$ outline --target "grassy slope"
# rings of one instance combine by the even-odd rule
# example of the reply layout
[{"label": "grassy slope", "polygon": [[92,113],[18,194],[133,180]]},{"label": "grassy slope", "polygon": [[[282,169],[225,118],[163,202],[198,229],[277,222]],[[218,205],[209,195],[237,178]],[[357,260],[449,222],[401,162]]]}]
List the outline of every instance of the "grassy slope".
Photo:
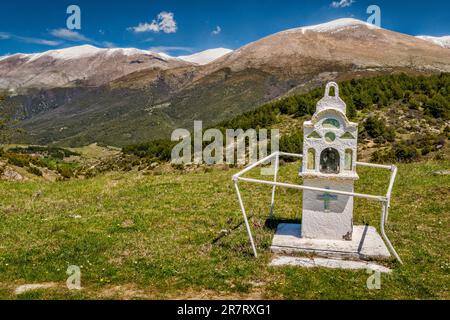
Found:
[{"label": "grassy slope", "polygon": [[[23,183],[0,182],[0,220],[0,298],[14,298],[13,289],[23,283],[57,282],[57,288],[27,293],[18,298],[240,298],[339,299],[407,298],[449,299],[449,241],[450,177],[431,175],[434,170],[450,168],[450,161],[400,165],[398,179],[394,191],[390,222],[387,232],[405,263],[404,267],[391,262],[396,271],[391,275],[382,275],[382,290],[370,290],[366,288],[367,274],[363,271],[340,271],[323,269],[271,268],[267,266],[272,256],[268,249],[274,230],[264,226],[270,201],[270,186],[242,186],[244,200],[252,217],[251,223],[261,255],[256,260],[252,257],[241,215],[232,186],[231,177],[235,170],[188,173],[173,173],[161,176],[145,176],[134,172],[101,176],[88,180],[76,180],[55,183],[34,181]],[[279,190],[276,218],[300,219],[301,199],[299,191]],[[382,195],[386,190],[389,172],[379,173],[371,169],[360,169],[361,180],[357,184],[356,191]],[[380,213],[378,204],[356,199],[356,223],[378,226]],[[69,291],[65,288],[66,270],[69,265],[82,266],[82,290],[78,292]],[[298,163],[282,166],[281,180],[295,183]],[[220,230],[236,228],[230,234],[213,244]]]}]

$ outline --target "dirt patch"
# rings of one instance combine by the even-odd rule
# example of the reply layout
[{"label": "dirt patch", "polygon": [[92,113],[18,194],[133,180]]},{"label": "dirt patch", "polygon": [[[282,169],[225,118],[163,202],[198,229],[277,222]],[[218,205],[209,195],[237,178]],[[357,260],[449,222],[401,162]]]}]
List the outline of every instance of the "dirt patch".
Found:
[{"label": "dirt patch", "polygon": [[125,285],[120,285],[110,286],[103,288],[98,292],[95,295],[102,299],[118,299],[122,300],[143,299],[158,299],[181,300],[261,300],[265,298],[265,295],[261,288],[256,288],[252,292],[246,293],[241,293],[219,292],[211,290],[193,291],[195,290],[182,291],[166,295],[156,291],[139,289],[134,284],[127,284]]},{"label": "dirt patch", "polygon": [[151,299],[156,297],[150,293],[140,289],[137,289],[132,283],[127,285],[122,285],[110,286],[101,289],[101,291],[97,293],[98,297],[105,299],[120,299],[124,300],[139,299]]}]

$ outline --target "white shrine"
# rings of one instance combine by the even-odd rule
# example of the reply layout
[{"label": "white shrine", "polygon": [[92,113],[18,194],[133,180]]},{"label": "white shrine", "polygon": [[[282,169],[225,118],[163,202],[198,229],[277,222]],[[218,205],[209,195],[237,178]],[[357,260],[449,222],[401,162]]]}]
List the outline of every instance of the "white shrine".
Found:
[{"label": "white shrine", "polygon": [[[393,255],[400,263],[401,260],[387,236],[385,230],[385,225],[388,219],[392,191],[397,173],[397,167],[385,165],[357,162],[357,150],[358,124],[350,121],[346,115],[346,104],[339,96],[339,88],[336,83],[331,82],[326,85],[324,97],[317,103],[316,110],[311,120],[304,123],[303,154],[295,154],[279,151],[252,164],[233,176],[234,185],[253,252],[257,257],[257,251],[245,207],[239,188],[239,182],[256,183],[272,186],[272,198],[270,208],[270,219],[272,219],[274,210],[276,214],[282,216],[283,212],[276,212],[276,190],[280,188],[296,189],[303,192],[301,213],[302,213],[301,223],[279,223],[271,245],[272,252],[279,253],[301,252],[329,258],[338,258],[340,262],[322,262],[326,268],[332,265],[343,265],[360,260],[388,259]],[[391,174],[386,195],[373,195],[358,193],[354,191],[354,182],[359,179],[356,166],[363,166],[375,169],[390,170]],[[379,229],[366,225],[354,226],[354,198],[360,198],[381,203],[381,216]],[[296,184],[280,182],[279,169],[281,157],[285,157],[303,159],[300,174],[304,184]],[[274,159],[274,181],[244,177],[246,173],[257,167],[265,164]],[[289,264],[293,261],[303,261],[303,266],[319,266],[319,260],[307,260],[312,258],[287,257],[287,260],[273,261],[272,265]],[[360,261],[360,267],[365,268],[368,262]],[[330,92],[333,87],[334,93]]]},{"label": "white shrine", "polygon": [[[318,102],[316,111],[311,120],[304,123],[304,155],[301,175],[304,180],[304,185],[316,188],[339,190],[349,192],[354,192],[354,181],[359,178],[356,172],[357,141],[358,125],[349,121],[346,115],[346,105],[339,95],[339,90],[336,83],[332,82],[326,86],[325,96]],[[331,194],[326,192],[321,194],[310,190],[304,190],[303,195],[302,226],[301,234],[303,238],[342,240],[352,240],[353,226],[353,197]],[[333,86],[335,95],[330,95],[330,90]]]}]

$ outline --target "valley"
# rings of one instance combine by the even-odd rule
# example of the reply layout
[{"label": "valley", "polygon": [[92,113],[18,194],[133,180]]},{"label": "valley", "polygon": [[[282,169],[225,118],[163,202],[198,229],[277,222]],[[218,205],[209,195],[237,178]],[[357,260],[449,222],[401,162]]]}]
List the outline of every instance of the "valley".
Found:
[{"label": "valley", "polygon": [[[129,49],[98,49],[94,47],[72,48],[32,56],[17,55],[0,59],[0,84],[6,96],[1,110],[8,106],[18,123],[28,134],[16,137],[14,142],[32,144],[51,144],[70,147],[99,143],[120,147],[162,138],[168,138],[174,129],[190,126],[194,120],[201,120],[208,126],[233,118],[241,114],[255,109],[262,104],[285,96],[308,91],[332,80],[339,81],[392,74],[427,75],[450,72],[450,49],[433,41],[374,27],[356,19],[341,19],[319,25],[283,31],[231,51],[222,49],[209,54],[209,60],[196,63],[190,57],[177,58]],[[38,76],[34,75],[31,70],[43,70]],[[90,68],[82,67],[88,63]]]}]

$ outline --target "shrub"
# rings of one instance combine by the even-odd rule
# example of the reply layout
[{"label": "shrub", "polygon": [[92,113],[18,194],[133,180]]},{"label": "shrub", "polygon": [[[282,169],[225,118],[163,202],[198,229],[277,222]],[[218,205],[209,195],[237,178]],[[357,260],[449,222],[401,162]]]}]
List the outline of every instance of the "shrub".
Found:
[{"label": "shrub", "polygon": [[433,116],[438,118],[449,119],[450,117],[450,103],[440,94],[436,94],[429,102],[429,103],[427,111]]},{"label": "shrub", "polygon": [[383,136],[386,131],[385,121],[378,119],[380,118],[372,117],[372,116],[367,118],[364,124],[364,128],[367,134],[372,138],[377,138]]},{"label": "shrub", "polygon": [[363,125],[363,127],[368,136],[375,139],[376,142],[384,143],[386,141],[393,142],[395,141],[396,133],[394,129],[386,127],[384,120],[372,116],[367,118]]},{"label": "shrub", "polygon": [[72,169],[66,166],[58,166],[57,171],[61,176],[67,179],[72,178],[74,175],[74,173]]},{"label": "shrub", "polygon": [[157,159],[163,161],[169,161],[171,158],[171,152],[176,143],[169,140],[159,139],[161,140],[156,140],[145,143],[134,145],[127,146],[122,149],[123,152],[127,154],[133,154],[141,158],[146,157]]},{"label": "shrub", "polygon": [[430,153],[431,151],[431,150],[430,146],[424,146],[426,147],[422,148],[421,152],[422,156],[424,156]]},{"label": "shrub", "polygon": [[22,155],[14,154],[9,154],[8,152],[7,156],[8,162],[13,165],[20,167],[25,167],[29,166],[30,161],[30,157]]},{"label": "shrub", "polygon": [[410,162],[417,161],[420,157],[418,150],[413,146],[408,146],[402,143],[395,146],[394,145],[393,151],[395,155],[396,160],[399,162],[404,162],[408,163]]},{"label": "shrub", "polygon": [[395,154],[394,153],[392,149],[393,148],[390,148],[386,150],[376,150],[371,156],[371,162],[380,163],[396,162]]},{"label": "shrub", "polygon": [[74,156],[79,156],[80,154],[63,148],[47,146],[29,146],[25,147],[21,147],[11,148],[10,151],[11,152],[19,154],[38,154],[61,160],[65,157]]},{"label": "shrub", "polygon": [[284,152],[301,154],[303,151],[303,133],[302,131],[298,131],[294,133],[289,135],[285,135],[281,136],[279,144],[280,150]]},{"label": "shrub", "polygon": [[33,174],[37,176],[42,176],[43,174],[42,172],[39,168],[32,166],[28,167],[27,170],[28,172]]}]

